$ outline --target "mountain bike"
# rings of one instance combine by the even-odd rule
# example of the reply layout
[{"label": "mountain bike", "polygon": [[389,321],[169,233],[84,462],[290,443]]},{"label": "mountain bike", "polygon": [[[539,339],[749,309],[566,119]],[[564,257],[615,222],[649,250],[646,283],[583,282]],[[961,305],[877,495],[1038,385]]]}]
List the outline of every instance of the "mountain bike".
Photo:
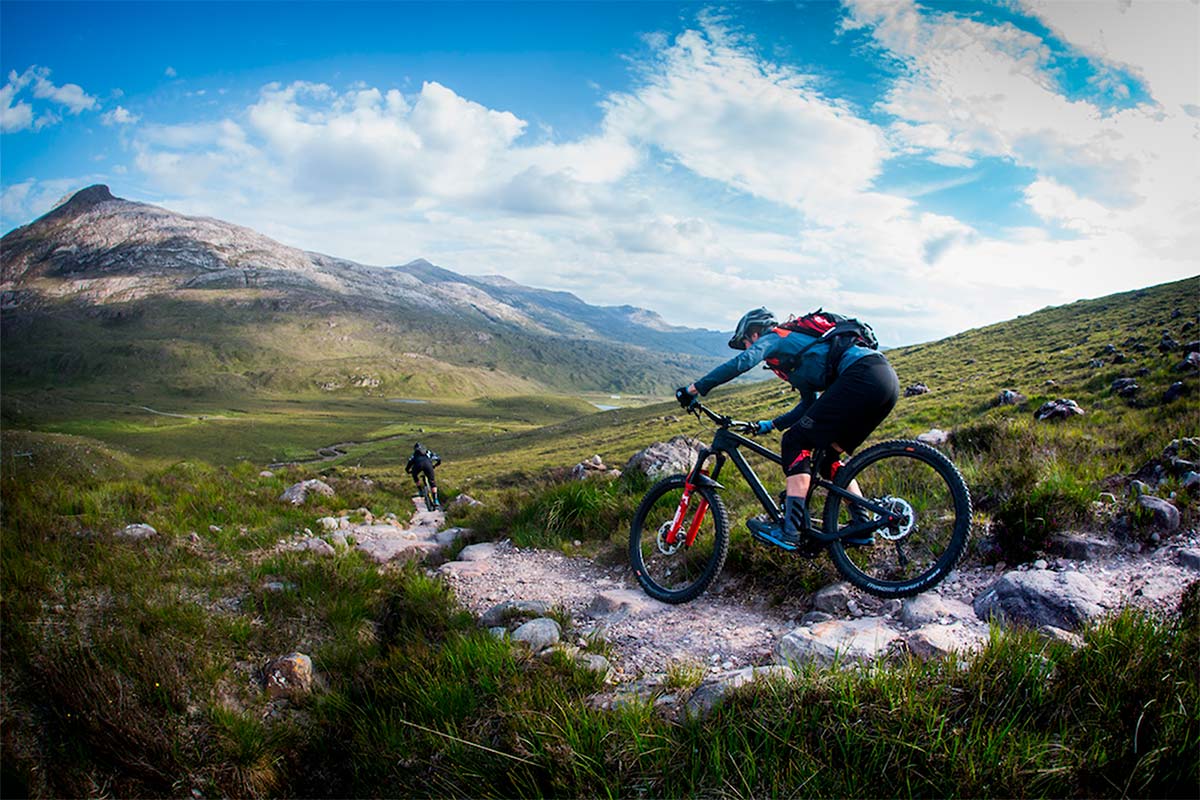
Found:
[{"label": "mountain bike", "polygon": [[[936,585],[953,569],[968,542],[972,511],[969,491],[954,463],[936,449],[917,441],[895,440],[878,443],[851,457],[828,481],[816,472],[824,453],[813,453],[810,491],[805,500],[806,520],[823,520],[820,528],[809,522],[797,547],[769,540],[762,541],[812,559],[827,550],[837,570],[853,585],[885,599],[915,595]],[[638,581],[648,596],[670,603],[684,603],[697,597],[718,577],[727,557],[730,531],[729,516],[719,491],[725,488],[718,480],[726,460],[734,464],[771,520],[782,521],[781,501],[777,504],[741,451],[748,450],[778,465],[782,462],[779,454],[738,433],[753,433],[756,425],[716,413],[698,402],[690,410],[699,418],[704,415],[717,425],[711,445],[701,450],[689,474],[667,476],[649,489],[636,512],[630,530],[629,557]],[[842,540],[870,535],[874,535],[874,544],[849,546]]]},{"label": "mountain bike", "polygon": [[432,511],[441,506],[430,483],[428,477],[423,471],[417,475],[417,482],[419,494],[425,505],[426,511]]}]

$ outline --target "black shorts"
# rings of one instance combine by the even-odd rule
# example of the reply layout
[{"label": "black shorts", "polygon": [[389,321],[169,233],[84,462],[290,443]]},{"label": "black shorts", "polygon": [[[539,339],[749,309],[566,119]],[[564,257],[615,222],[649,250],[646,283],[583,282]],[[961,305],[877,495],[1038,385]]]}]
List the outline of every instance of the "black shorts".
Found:
[{"label": "black shorts", "polygon": [[417,482],[419,474],[423,472],[427,477],[431,487],[436,486],[433,463],[427,459],[421,459],[414,463],[411,473],[415,482]]},{"label": "black shorts", "polygon": [[847,453],[853,452],[887,416],[894,407],[899,397],[899,382],[893,368],[881,354],[870,354],[856,361],[823,392],[798,422],[783,433],[781,449],[785,474],[797,474],[798,470],[789,469],[803,460],[801,452],[828,448],[835,442]]}]

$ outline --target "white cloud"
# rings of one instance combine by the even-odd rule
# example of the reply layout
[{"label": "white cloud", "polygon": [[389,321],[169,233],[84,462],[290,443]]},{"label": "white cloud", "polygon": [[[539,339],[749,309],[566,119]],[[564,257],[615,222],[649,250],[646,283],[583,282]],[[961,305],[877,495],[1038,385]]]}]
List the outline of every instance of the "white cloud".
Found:
[{"label": "white cloud", "polygon": [[171,66],[167,66],[164,71],[164,76],[169,78],[173,78],[177,77],[177,72],[175,68]]},{"label": "white cloud", "polygon": [[123,107],[118,105],[116,108],[101,115],[101,120],[103,124],[111,126],[118,125],[127,125],[136,123],[140,118],[140,116],[133,114]]},{"label": "white cloud", "polygon": [[[464,273],[500,273],[524,283],[576,291],[590,302],[645,305],[677,323],[726,327],[748,308],[766,303],[780,314],[824,306],[870,319],[887,345],[922,340],[1027,312],[1034,307],[1194,273],[1200,227],[1188,187],[1197,184],[1193,116],[1167,102],[1115,111],[1061,95],[1048,46],[1019,28],[920,10],[913,3],[855,1],[846,17],[901,63],[900,78],[885,89],[886,124],[863,117],[812,77],[766,59],[754,44],[711,15],[677,36],[646,36],[651,58],[638,66],[632,88],[605,97],[599,125],[567,141],[511,110],[490,108],[432,80],[407,93],[396,88],[299,82],[269,84],[247,105],[223,109],[219,118],[174,125],[139,125],[127,140],[154,201],[183,212],[217,216],[248,225],[289,244],[373,264],[397,264],[420,256]],[[1044,226],[986,236],[950,214],[929,214],[921,205],[934,189],[976,180],[982,193],[987,164],[998,158],[1034,172],[1022,198]],[[878,181],[899,154],[963,169],[960,177],[940,171],[937,188],[915,178],[892,194],[880,190]],[[36,125],[37,107],[24,116],[15,82],[4,100],[4,125]],[[33,206],[35,190],[12,187],[3,209]],[[1082,34],[1058,18],[1050,23],[1068,41]],[[1157,95],[1159,72],[1151,64],[1140,72]],[[1121,64],[1133,64],[1137,56],[1121,36]],[[138,121],[119,105],[105,120]]]},{"label": "white cloud", "polygon": [[95,97],[87,94],[79,85],[69,83],[59,87],[49,80],[51,70],[34,65],[19,74],[14,70],[10,71],[6,85],[0,89],[0,132],[9,133],[25,130],[38,130],[60,122],[62,117],[55,109],[44,109],[45,103],[41,103],[42,110],[36,112],[32,103],[17,97],[28,92],[34,100],[50,101],[75,116],[84,111],[97,109],[99,104]]},{"label": "white cloud", "polygon": [[643,71],[643,85],[631,93],[611,96],[606,103],[608,124],[631,140],[662,149],[690,171],[761,198],[798,208],[815,221],[824,222],[830,205],[867,191],[888,154],[884,138],[876,127],[852,114],[842,103],[818,93],[803,74],[761,60],[742,40],[711,19],[701,31],[686,31],[669,44],[661,42],[657,60]]}]

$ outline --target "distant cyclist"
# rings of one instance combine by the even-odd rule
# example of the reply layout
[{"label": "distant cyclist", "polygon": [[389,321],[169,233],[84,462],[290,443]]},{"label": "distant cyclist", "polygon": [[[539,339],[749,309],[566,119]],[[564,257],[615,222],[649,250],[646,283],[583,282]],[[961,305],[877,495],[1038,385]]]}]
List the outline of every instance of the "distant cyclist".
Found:
[{"label": "distant cyclist", "polygon": [[420,485],[420,477],[423,473],[428,480],[429,490],[433,508],[440,508],[440,501],[438,497],[434,468],[441,464],[441,460],[438,455],[417,442],[414,446],[413,452],[408,461],[405,469],[413,478],[419,489]]},{"label": "distant cyclist", "polygon": [[[787,480],[782,524],[758,519],[750,519],[746,525],[760,537],[795,546],[808,526],[804,501],[811,483],[810,473],[813,451],[823,450],[826,454],[818,472],[828,480],[840,465],[839,454],[853,452],[888,415],[899,397],[899,381],[883,353],[854,341],[845,347],[847,337],[826,338],[782,327],[767,308],[758,308],[742,316],[728,345],[742,352],[693,383],[675,391],[681,405],[687,408],[712,389],[742,374],[763,360],[802,395],[800,404],[776,418],[757,422],[757,433],[764,434],[774,429],[784,431],[781,444],[782,465]],[[871,535],[841,540],[847,546],[862,546],[874,543]],[[849,488],[857,493],[856,484]]]}]

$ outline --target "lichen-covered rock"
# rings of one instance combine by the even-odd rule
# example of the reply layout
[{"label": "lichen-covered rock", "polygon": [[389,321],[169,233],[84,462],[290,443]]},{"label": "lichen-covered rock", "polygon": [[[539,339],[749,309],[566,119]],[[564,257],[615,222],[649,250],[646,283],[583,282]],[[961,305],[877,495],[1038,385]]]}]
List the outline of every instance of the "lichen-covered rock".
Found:
[{"label": "lichen-covered rock", "polygon": [[314,676],[311,658],[304,653],[294,652],[271,661],[263,670],[266,693],[273,699],[283,697],[294,699],[311,693],[314,683]]},{"label": "lichen-covered rock", "polygon": [[680,435],[674,437],[666,442],[658,442],[640,451],[630,458],[624,467],[623,471],[637,470],[654,479],[677,473],[687,473],[693,466],[703,444],[696,439]]},{"label": "lichen-covered rock", "polygon": [[296,505],[303,505],[307,500],[309,495],[314,493],[325,497],[332,497],[336,495],[332,487],[317,479],[310,479],[292,485],[280,495],[279,500]]}]

